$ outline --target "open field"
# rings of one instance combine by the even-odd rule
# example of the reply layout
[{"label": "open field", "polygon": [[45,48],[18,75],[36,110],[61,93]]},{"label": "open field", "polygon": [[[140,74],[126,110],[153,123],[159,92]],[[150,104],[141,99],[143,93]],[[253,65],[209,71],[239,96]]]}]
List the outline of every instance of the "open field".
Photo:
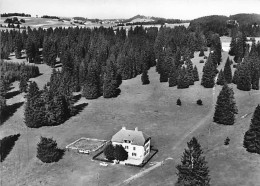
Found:
[{"label": "open field", "polygon": [[[120,87],[121,93],[117,98],[109,99],[100,98],[95,100],[88,100],[81,98],[76,104],[88,103],[84,110],[61,125],[50,127],[42,127],[38,129],[31,129],[26,127],[23,121],[24,104],[4,123],[0,127],[0,138],[13,134],[22,134],[13,149],[2,164],[0,164],[2,185],[12,186],[17,185],[31,186],[40,185],[57,186],[62,185],[66,186],[105,185],[173,185],[177,179],[175,166],[180,162],[181,155],[186,147],[186,142],[190,140],[192,136],[196,136],[201,144],[209,166],[212,186],[259,186],[260,180],[260,160],[259,155],[248,153],[242,146],[243,136],[249,125],[255,106],[260,103],[260,96],[259,91],[242,92],[238,90],[232,83],[238,108],[237,120],[233,126],[224,126],[213,123],[212,119],[214,111],[214,105],[221,86],[217,86],[212,89],[204,89],[199,82],[187,89],[169,88],[167,83],[159,83],[159,75],[155,72],[155,68],[150,68],[149,73],[151,84],[142,86],[140,76],[130,80],[125,80]],[[67,152],[58,163],[45,164],[39,161],[36,157],[37,144],[41,136],[50,137],[57,141],[59,147],[65,148],[66,145],[81,137],[109,140],[123,126],[130,129],[138,128],[151,136],[153,146],[160,151],[151,160],[155,165],[147,164],[143,169],[120,165],[111,165],[104,167],[100,166],[98,161],[91,161],[91,156]],[[36,81],[41,89],[49,79],[52,69],[42,63],[39,67],[42,75],[31,80]],[[18,94],[6,101],[10,105],[25,101],[24,94]],[[192,61],[198,68],[201,80],[203,63],[198,62],[203,57],[198,57],[198,51]],[[228,54],[223,51],[222,56],[223,63],[218,68],[223,68]],[[231,140],[229,146],[224,146],[224,141],[228,135]],[[195,103],[201,97],[204,106],[199,106]],[[18,90],[18,83],[14,82],[12,92]],[[179,97],[182,101],[182,107],[177,106],[176,101]]]}]

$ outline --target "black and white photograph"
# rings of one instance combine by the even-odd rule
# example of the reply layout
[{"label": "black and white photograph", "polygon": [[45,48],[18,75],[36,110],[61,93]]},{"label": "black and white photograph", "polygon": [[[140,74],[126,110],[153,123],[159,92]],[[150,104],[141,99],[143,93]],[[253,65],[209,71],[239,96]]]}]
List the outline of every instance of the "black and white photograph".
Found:
[{"label": "black and white photograph", "polygon": [[83,0],[0,0],[0,186],[260,186],[260,26],[260,0]]}]

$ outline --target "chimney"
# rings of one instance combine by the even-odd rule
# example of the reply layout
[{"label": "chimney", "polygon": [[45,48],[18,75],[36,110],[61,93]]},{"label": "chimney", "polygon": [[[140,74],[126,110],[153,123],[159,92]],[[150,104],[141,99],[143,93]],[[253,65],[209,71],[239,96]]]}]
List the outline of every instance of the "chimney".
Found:
[{"label": "chimney", "polygon": [[135,127],[135,131],[138,131],[138,127]]},{"label": "chimney", "polygon": [[123,126],[122,129],[125,130],[126,130],[126,127]]}]

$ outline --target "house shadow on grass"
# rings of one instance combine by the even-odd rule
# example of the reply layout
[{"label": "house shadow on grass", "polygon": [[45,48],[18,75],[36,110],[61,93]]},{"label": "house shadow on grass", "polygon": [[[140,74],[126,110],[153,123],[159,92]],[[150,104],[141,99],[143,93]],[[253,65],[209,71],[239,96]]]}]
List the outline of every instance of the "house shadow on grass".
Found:
[{"label": "house shadow on grass", "polygon": [[17,141],[20,135],[21,134],[17,134],[15,135],[11,135],[4,138],[0,140],[0,162],[3,162],[8,155],[10,153],[14,146],[16,141]]},{"label": "house shadow on grass", "polygon": [[13,116],[13,115],[18,109],[19,108],[25,103],[23,102],[20,102],[16,103],[12,105],[8,105],[4,113],[2,118],[1,116],[0,122],[0,126],[12,116]]},{"label": "house shadow on grass", "polygon": [[5,97],[6,99],[10,99],[18,95],[19,93],[20,95],[20,91],[18,89],[17,91],[7,92]]}]

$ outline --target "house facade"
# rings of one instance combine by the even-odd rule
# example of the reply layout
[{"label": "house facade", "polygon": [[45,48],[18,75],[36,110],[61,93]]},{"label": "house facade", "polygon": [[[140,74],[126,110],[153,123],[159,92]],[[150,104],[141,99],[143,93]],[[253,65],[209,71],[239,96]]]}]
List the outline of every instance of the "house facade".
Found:
[{"label": "house facade", "polygon": [[128,153],[128,160],[126,160],[132,164],[138,165],[142,163],[148,156],[150,152],[150,145],[151,137],[150,137],[141,131],[139,131],[137,127],[135,130],[129,130],[124,127],[122,127],[122,129],[115,134],[112,138],[111,140],[113,145],[122,145]]}]

